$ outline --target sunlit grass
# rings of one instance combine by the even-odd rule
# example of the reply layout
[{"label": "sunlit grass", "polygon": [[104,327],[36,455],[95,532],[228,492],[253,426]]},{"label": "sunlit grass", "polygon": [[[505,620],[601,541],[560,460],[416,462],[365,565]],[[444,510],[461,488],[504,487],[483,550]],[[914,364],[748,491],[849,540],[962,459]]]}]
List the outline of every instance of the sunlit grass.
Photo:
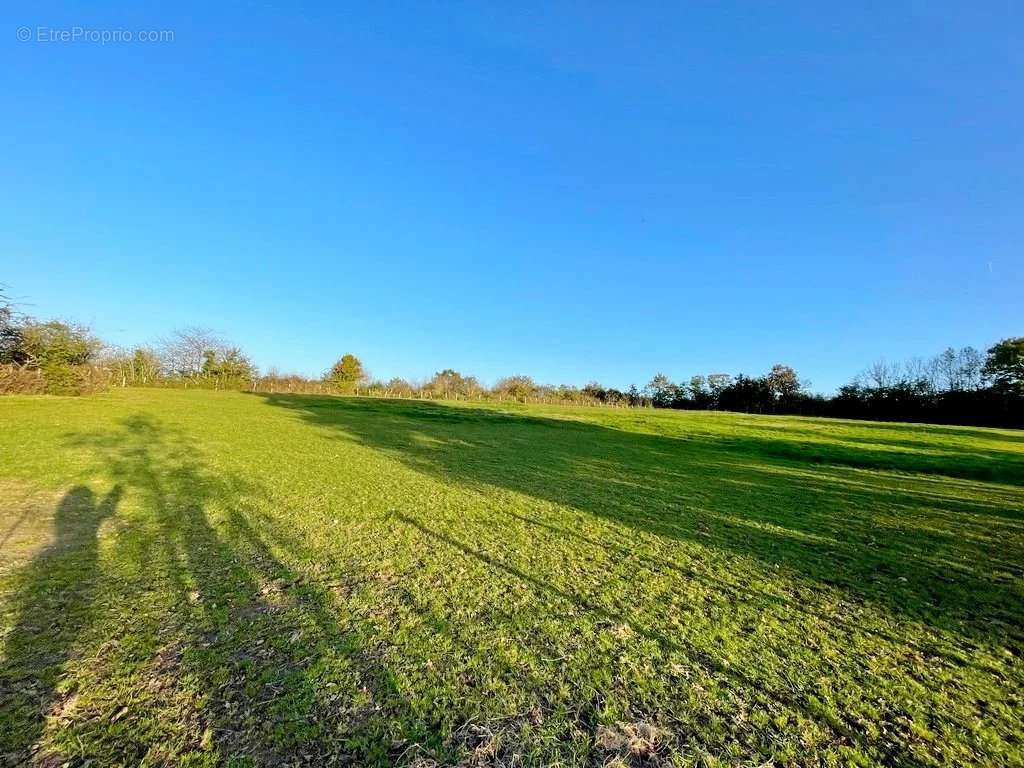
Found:
[{"label": "sunlit grass", "polygon": [[1020,432],[693,413],[131,390],[94,398],[0,398],[0,607],[4,634],[0,667],[0,752],[8,762],[180,765],[388,764],[989,765],[1021,765],[1024,700],[1024,435]]}]

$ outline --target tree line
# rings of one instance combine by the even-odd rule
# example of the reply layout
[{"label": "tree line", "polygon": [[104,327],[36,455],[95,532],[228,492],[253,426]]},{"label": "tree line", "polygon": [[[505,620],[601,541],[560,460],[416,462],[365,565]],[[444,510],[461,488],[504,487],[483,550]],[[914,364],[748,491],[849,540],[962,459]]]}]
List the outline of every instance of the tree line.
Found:
[{"label": "tree line", "polygon": [[172,386],[288,393],[337,394],[451,400],[487,400],[727,411],[1013,427],[1024,428],[1024,337],[1003,339],[983,353],[973,348],[948,349],[928,359],[916,358],[901,364],[875,362],[832,396],[813,393],[792,367],[778,363],[762,376],[711,373],[676,382],[659,372],[644,386],[621,390],[592,382],[582,386],[540,384],[524,374],[504,377],[490,387],[453,369],[443,369],[422,382],[398,378],[383,381],[370,376],[357,356],[345,353],[320,377],[284,374],[274,369],[261,373],[239,346],[229,344],[205,328],[180,328],[152,345],[122,349],[105,344],[82,325],[58,320],[40,321],[22,314],[0,291],[0,392],[82,394],[113,386]]},{"label": "tree line", "polygon": [[1024,427],[1024,336],[1000,340],[983,354],[972,347],[949,348],[929,359],[915,358],[900,364],[876,361],[830,397],[812,392],[791,367],[777,363],[763,376],[716,374],[692,377],[685,383],[674,383],[661,373],[653,377],[641,393],[654,407],[721,410],[758,413],[987,426]]}]

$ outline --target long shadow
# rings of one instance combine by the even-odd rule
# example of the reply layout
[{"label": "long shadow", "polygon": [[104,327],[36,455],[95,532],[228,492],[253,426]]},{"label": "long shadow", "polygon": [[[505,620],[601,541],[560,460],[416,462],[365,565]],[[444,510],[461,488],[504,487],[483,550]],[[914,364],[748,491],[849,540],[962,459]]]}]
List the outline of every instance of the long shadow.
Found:
[{"label": "long shadow", "polygon": [[[111,698],[105,709],[63,713],[83,759],[98,754],[124,764],[178,764],[190,749],[195,762],[243,760],[256,765],[315,764],[392,765],[420,754],[442,763],[456,761],[465,745],[453,739],[451,701],[415,708],[396,684],[387,660],[398,641],[359,608],[393,606],[420,616],[417,633],[449,634],[469,652],[474,638],[451,614],[357,563],[319,562],[299,530],[291,531],[259,485],[216,470],[186,434],[138,415],[109,431],[68,436],[68,446],[89,451],[115,490],[98,502],[84,486],[69,493],[57,511],[55,544],[27,567],[18,581],[18,612],[0,670],[0,693],[15,714],[1,742],[15,765],[44,734],[45,716],[63,702],[59,679],[86,643],[99,662],[94,670],[79,671],[79,686],[104,689],[106,676],[117,670],[142,669],[129,685],[136,704],[121,715],[122,701]],[[836,621],[845,638],[866,633],[896,647],[906,639],[892,628],[907,619],[940,631],[943,657],[966,665],[972,645],[1001,644],[1020,653],[1023,610],[1012,579],[1022,571],[1021,518],[1014,466],[990,468],[1007,486],[988,486],[985,500],[943,495],[944,478],[911,453],[871,474],[851,468],[850,456],[874,461],[869,448],[826,444],[824,461],[809,460],[797,447],[781,456],[769,453],[765,440],[646,435],[585,423],[423,403],[275,394],[264,399],[340,440],[353,441],[384,453],[418,471],[489,491],[513,492],[572,508],[610,528],[624,527],[668,545],[630,552],[631,538],[619,538],[614,557],[739,597],[770,611],[807,610],[785,595],[742,583],[742,576],[658,556],[668,550],[713,551],[787,569],[795,578],[881,609],[894,622],[860,627]],[[914,764],[914,755],[867,735],[856,718],[825,712],[768,673],[725,665],[714,650],[649,619],[661,604],[654,598],[612,604],[553,573],[539,572],[516,551],[503,551],[500,534],[480,535],[481,520],[462,534],[403,510],[394,519],[435,544],[527,584],[537,592],[613,623],[625,623],[666,652],[682,654],[752,697],[767,696],[892,764]],[[609,547],[609,542],[571,527],[572,516],[525,515],[495,503],[494,517],[588,547]],[[98,561],[97,528],[119,506],[117,539],[105,543],[102,573]],[[578,722],[591,733],[596,729],[592,706],[582,702]],[[960,479],[964,494],[980,485]],[[784,634],[795,642],[797,626]]]},{"label": "long shadow", "polygon": [[58,503],[54,519],[54,541],[28,564],[16,580],[14,587],[17,593],[16,618],[4,645],[3,661],[0,667],[0,699],[3,703],[4,716],[0,721],[0,758],[20,755],[39,740],[47,718],[58,698],[56,691],[66,663],[74,652],[79,633],[89,625],[96,610],[94,604],[99,576],[97,532],[103,521],[115,514],[122,492],[121,486],[116,486],[98,502],[91,488],[80,485],[69,490]]},{"label": "long shadow", "polygon": [[[627,432],[592,423],[414,401],[350,399],[304,395],[261,395],[267,403],[296,412],[306,422],[384,452],[418,471],[468,484],[514,491],[585,512],[659,536],[697,543],[785,568],[816,583],[843,590],[851,600],[876,604],[897,618],[919,622],[965,640],[1024,646],[1024,609],[1014,581],[1024,572],[1024,515],[1015,486],[1024,484],[1020,463],[937,460],[933,457],[878,452],[857,444],[802,445],[799,440],[701,434],[691,439]],[[944,482],[940,470],[960,475],[996,478],[1003,486],[984,486],[985,503],[937,495],[935,482]],[[848,483],[850,467],[880,469],[857,484]]]},{"label": "long shadow", "polygon": [[[21,610],[6,646],[0,685],[5,711],[2,751],[13,765],[38,760],[55,766],[69,760],[68,743],[78,759],[133,764],[223,763],[244,765],[339,764],[392,765],[398,749],[415,742],[427,755],[442,756],[447,745],[441,734],[413,719],[380,654],[371,646],[372,626],[340,618],[346,610],[333,593],[276,557],[264,534],[253,525],[265,496],[255,484],[213,471],[196,445],[180,432],[141,415],[124,419],[116,430],[68,435],[67,446],[88,450],[97,460],[97,471],[117,486],[97,505],[86,487],[71,490],[57,511],[57,542],[28,566],[17,585]],[[104,560],[110,573],[100,573],[95,532],[123,496],[131,505]],[[69,673],[84,703],[69,704],[55,686],[65,664],[77,656],[93,660]],[[317,677],[328,662],[348,670],[347,685],[331,689],[329,701]],[[65,708],[61,718],[47,726],[45,715],[56,706]]]},{"label": "long shadow", "polygon": [[[872,428],[888,431],[898,431],[920,427],[929,434],[938,434],[956,437],[978,437],[983,427],[964,427],[910,424],[902,423],[897,424],[882,422],[870,422]],[[1024,431],[1005,428],[995,428],[984,432],[986,439],[1014,443],[1024,442]],[[865,422],[850,422],[856,424]]]},{"label": "long shadow", "polygon": [[[431,528],[410,516],[398,515],[400,521],[415,528],[426,537],[449,546],[498,570],[508,573],[557,599],[579,607],[595,615],[627,625],[634,632],[657,643],[663,649],[680,651],[712,673],[728,679],[733,686],[746,689],[753,694],[766,695],[783,705],[798,711],[806,718],[814,720],[848,742],[870,751],[876,746],[861,733],[857,727],[842,718],[811,708],[806,701],[783,690],[767,690],[764,683],[727,664],[705,650],[670,637],[622,611],[612,610],[581,598],[506,562],[502,558],[477,549],[449,535]],[[909,766],[924,766],[913,755],[898,746],[890,747],[883,752],[887,763]]]},{"label": "long shadow", "polygon": [[[839,743],[855,744],[886,764],[915,764],[911,733],[893,736],[909,718],[905,701],[882,692],[885,683],[864,672],[864,653],[908,661],[888,667],[897,678],[941,686],[943,668],[957,680],[1002,679],[1013,690],[1021,683],[1011,661],[1024,651],[1024,605],[1018,588],[1024,569],[1024,474],[1022,460],[1002,454],[992,458],[943,445],[942,451],[882,450],[837,436],[750,433],[720,434],[705,428],[693,435],[629,433],[630,424],[605,425],[476,407],[294,395],[262,396],[333,439],[368,446],[417,472],[485,493],[490,517],[433,520],[418,514],[415,497],[394,516],[420,534],[589,614],[631,626],[637,635],[680,653],[754,698],[765,696],[832,731]],[[687,582],[700,583],[711,605],[743,604],[712,615],[725,618],[721,631],[735,639],[751,631],[750,616],[760,612],[781,624],[761,637],[766,645],[748,648],[750,668],[724,664],[717,648],[698,632],[680,632],[672,622],[659,621],[659,611],[675,612],[670,594],[687,595]],[[629,567],[603,578],[599,567],[583,559],[562,569],[524,549],[523,541],[551,542],[563,533],[573,551],[604,550]],[[834,711],[824,711],[799,680],[850,676],[864,685],[881,684],[872,700],[848,691]],[[664,597],[628,596],[668,572],[677,574]],[[951,716],[948,702],[921,696],[914,705],[939,722]],[[529,516],[514,497],[502,500],[507,491],[564,507],[556,513],[543,503]],[[873,715],[893,727],[887,739],[864,728],[865,714],[878,705]],[[514,545],[502,537],[518,525],[532,531]],[[912,659],[925,659],[937,672],[916,673]],[[801,650],[801,627],[808,627],[817,638]],[[823,642],[825,663],[807,654]],[[699,609],[680,614],[701,622]],[[581,523],[580,535],[569,536],[574,521]]]},{"label": "long shadow", "polygon": [[[952,477],[988,480],[998,476],[1017,482],[1022,479],[1021,450],[1015,446],[987,440],[983,451],[978,445],[978,435],[967,439],[973,441],[958,445],[948,442],[929,443],[905,436],[891,437],[883,433],[868,435],[843,433],[840,439],[834,431],[819,430],[795,427],[788,424],[774,429],[780,436],[783,449],[795,446],[803,457],[809,460],[816,450],[822,452],[818,460],[831,463],[876,468],[911,466],[915,472],[931,472]],[[969,465],[961,466],[955,461],[969,459]],[[933,436],[925,432],[925,438]],[[760,430],[761,436],[767,432]],[[865,450],[872,455],[864,455]]]}]

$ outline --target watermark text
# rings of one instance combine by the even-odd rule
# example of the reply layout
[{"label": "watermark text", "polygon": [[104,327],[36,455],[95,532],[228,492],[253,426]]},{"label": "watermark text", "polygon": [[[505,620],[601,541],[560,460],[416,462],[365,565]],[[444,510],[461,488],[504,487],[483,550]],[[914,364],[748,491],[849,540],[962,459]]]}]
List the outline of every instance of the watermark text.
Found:
[{"label": "watermark text", "polygon": [[53,43],[89,43],[101,45],[131,43],[170,43],[175,41],[175,30],[161,30],[151,29],[137,30],[121,28],[92,28],[74,25],[66,27],[34,26],[22,26],[17,29],[16,36],[20,42]]}]

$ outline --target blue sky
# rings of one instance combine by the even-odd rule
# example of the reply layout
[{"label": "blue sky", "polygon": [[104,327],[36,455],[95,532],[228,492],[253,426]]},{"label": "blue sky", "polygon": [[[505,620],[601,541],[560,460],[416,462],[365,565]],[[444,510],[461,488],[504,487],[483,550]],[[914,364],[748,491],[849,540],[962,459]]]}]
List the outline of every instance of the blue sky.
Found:
[{"label": "blue sky", "polygon": [[[374,375],[420,377],[450,366],[485,379],[525,372],[544,382],[641,384],[659,369],[676,379],[714,371],[760,373],[777,361],[791,364],[819,390],[830,391],[877,358],[897,359],[1024,333],[1024,10],[1012,3],[488,3],[304,5],[301,11],[235,4],[9,4],[0,14],[0,76],[5,117],[0,123],[0,278],[33,314],[81,319],[113,343],[150,342],[177,325],[203,324],[244,347],[259,365],[318,374],[344,351],[357,352]],[[78,27],[80,38],[106,31],[170,30],[173,42],[52,40]]]}]

